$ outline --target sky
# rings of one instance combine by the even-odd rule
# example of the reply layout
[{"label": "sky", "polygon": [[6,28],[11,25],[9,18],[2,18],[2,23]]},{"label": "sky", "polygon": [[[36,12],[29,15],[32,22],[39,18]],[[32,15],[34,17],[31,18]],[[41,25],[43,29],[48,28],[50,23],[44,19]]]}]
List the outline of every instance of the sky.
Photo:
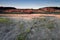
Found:
[{"label": "sky", "polygon": [[30,8],[37,9],[43,7],[47,7],[51,6],[54,7],[52,6],[59,7],[60,7],[60,0],[0,0],[0,6],[8,7],[12,7],[21,8]]}]

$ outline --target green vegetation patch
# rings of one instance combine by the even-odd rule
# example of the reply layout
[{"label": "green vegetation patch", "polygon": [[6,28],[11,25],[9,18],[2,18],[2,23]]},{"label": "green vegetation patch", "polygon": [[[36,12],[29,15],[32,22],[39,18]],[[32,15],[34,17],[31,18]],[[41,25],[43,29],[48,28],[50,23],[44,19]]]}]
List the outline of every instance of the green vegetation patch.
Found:
[{"label": "green vegetation patch", "polygon": [[49,29],[53,29],[55,24],[54,21],[49,21],[47,24],[47,28]]},{"label": "green vegetation patch", "polygon": [[42,27],[45,27],[49,29],[53,29],[55,24],[54,20],[47,19],[46,17],[42,17],[38,18],[34,18],[33,20],[34,26],[40,27],[38,26]]},{"label": "green vegetation patch", "polygon": [[[38,28],[42,27],[47,28],[50,30],[56,28],[54,27],[55,25],[55,21],[53,20],[47,19],[49,18],[42,17],[40,18],[33,18],[32,22],[33,24],[31,28],[26,29],[26,31],[22,31],[23,32],[19,34],[17,38],[17,40],[26,40],[27,39],[27,35],[31,32],[31,29],[35,28],[39,27]],[[20,29],[22,30],[23,29],[24,30],[24,23],[23,23],[21,24],[20,25]],[[45,40],[45,39],[44,38],[44,40]]]},{"label": "green vegetation patch", "polygon": [[21,24],[19,25],[20,27],[21,30],[24,26],[24,24]]},{"label": "green vegetation patch", "polygon": [[29,35],[30,29],[27,29],[26,31],[18,35],[17,40],[26,40],[28,33]]},{"label": "green vegetation patch", "polygon": [[11,23],[11,21],[7,18],[0,18],[0,23]]},{"label": "green vegetation patch", "polygon": [[25,40],[27,34],[24,32],[25,33],[21,33],[17,38],[17,40]]}]

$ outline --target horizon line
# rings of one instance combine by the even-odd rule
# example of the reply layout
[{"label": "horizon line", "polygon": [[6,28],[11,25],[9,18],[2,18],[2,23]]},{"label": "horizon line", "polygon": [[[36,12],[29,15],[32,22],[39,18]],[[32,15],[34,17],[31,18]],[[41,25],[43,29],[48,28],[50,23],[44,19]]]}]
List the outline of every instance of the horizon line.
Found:
[{"label": "horizon line", "polygon": [[34,7],[27,7],[23,8],[25,7],[20,7],[8,6],[0,6],[1,7],[13,7],[17,9],[36,9],[48,7],[60,7],[60,6],[50,6],[38,7],[32,8]]}]

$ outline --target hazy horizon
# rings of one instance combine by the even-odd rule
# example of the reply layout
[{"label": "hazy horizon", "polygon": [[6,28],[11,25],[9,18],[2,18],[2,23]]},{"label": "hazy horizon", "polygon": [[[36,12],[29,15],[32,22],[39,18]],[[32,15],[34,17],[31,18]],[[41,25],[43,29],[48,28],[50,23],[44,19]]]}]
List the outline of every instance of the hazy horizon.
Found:
[{"label": "hazy horizon", "polygon": [[23,9],[28,8],[39,9],[37,8],[47,7],[51,6],[51,7],[55,6],[56,7],[60,7],[60,0],[0,0],[0,6],[10,7],[23,8]]}]

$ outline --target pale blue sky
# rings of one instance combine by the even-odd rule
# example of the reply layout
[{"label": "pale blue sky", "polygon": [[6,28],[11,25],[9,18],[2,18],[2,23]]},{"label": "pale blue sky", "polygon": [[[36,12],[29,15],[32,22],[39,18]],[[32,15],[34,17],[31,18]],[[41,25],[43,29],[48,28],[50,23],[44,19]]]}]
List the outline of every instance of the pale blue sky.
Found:
[{"label": "pale blue sky", "polygon": [[60,0],[0,0],[0,6],[9,6],[19,8],[38,8],[50,6],[56,6],[60,7]]}]

